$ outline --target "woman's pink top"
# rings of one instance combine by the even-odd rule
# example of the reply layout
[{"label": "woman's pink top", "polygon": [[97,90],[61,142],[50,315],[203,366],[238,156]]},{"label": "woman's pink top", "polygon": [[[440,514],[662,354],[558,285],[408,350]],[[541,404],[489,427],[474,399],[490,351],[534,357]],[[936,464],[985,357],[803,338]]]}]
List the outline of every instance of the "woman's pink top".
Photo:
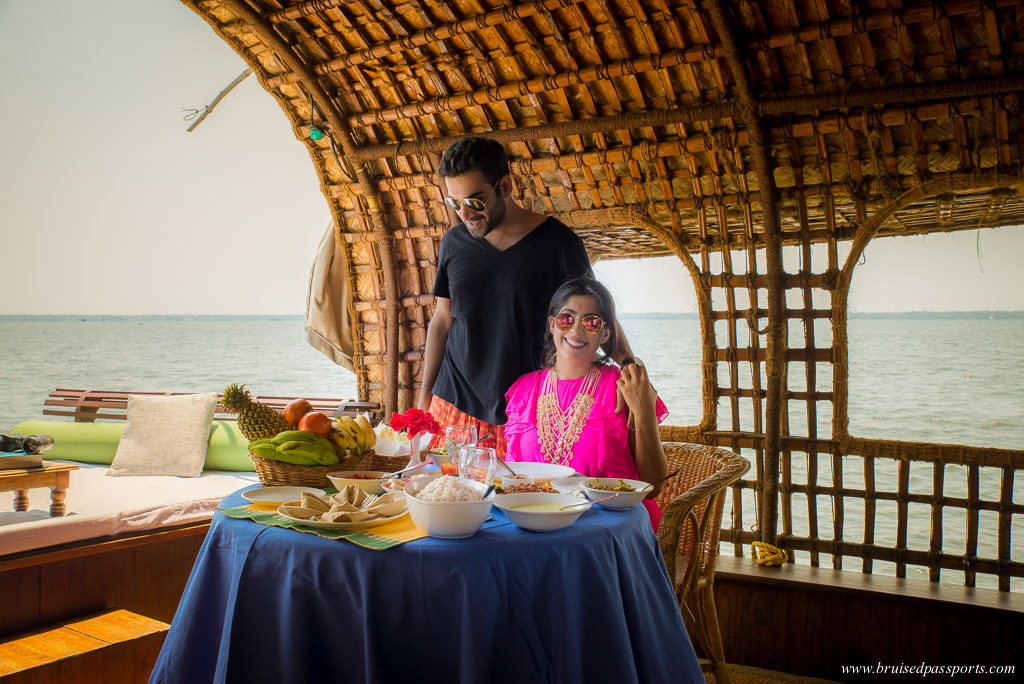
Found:
[{"label": "woman's pink top", "polygon": [[[639,480],[634,457],[628,445],[627,412],[615,413],[616,397],[616,382],[619,376],[618,367],[606,365],[601,367],[594,403],[578,440],[573,447],[571,460],[564,463],[583,475],[593,477],[613,477]],[[516,380],[506,394],[508,420],[504,428],[507,445],[506,461],[549,462],[539,447],[537,421],[537,401],[542,391],[547,370],[540,370],[523,375]],[[568,409],[583,383],[583,378],[557,380],[556,389],[560,406],[564,412]],[[647,508],[655,531],[662,513],[654,500],[646,499],[642,502]],[[668,410],[658,397],[655,408],[659,424],[668,416]]]}]

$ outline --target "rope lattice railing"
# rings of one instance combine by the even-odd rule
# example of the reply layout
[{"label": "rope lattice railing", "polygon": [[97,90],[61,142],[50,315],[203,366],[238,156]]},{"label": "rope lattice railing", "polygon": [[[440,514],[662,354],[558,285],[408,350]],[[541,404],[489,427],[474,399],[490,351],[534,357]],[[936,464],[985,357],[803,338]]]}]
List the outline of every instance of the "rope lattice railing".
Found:
[{"label": "rope lattice railing", "polygon": [[[507,146],[521,203],[562,219],[581,235],[593,260],[675,255],[692,278],[701,319],[703,416],[699,426],[663,428],[667,437],[737,450],[755,464],[752,478],[731,486],[731,520],[722,538],[737,545],[757,538],[838,567],[851,556],[869,573],[884,559],[901,575],[909,564],[926,567],[932,580],[955,566],[969,586],[984,575],[1006,589],[1022,572],[1013,552],[1013,480],[1021,455],[990,464],[990,451],[857,439],[848,434],[847,292],[857,263],[870,239],[1024,224],[1024,114],[1024,6],[1018,0],[874,2],[670,0],[564,0],[413,2],[183,0],[244,58],[266,90],[280,103],[309,152],[333,215],[352,294],[348,307],[356,339],[354,359],[360,398],[380,402],[387,412],[411,406],[416,396],[440,237],[458,219],[445,207],[435,170],[446,145],[468,133],[488,135]],[[925,549],[914,549],[909,538],[879,541],[877,512],[892,503],[904,531],[918,505],[928,506],[931,538]],[[962,510],[966,523],[963,556],[948,552],[942,510]],[[927,494],[903,484],[908,468],[934,467]],[[991,501],[976,486],[991,468],[1007,483]],[[965,460],[965,474],[940,474],[934,455]],[[897,486],[889,492],[877,474],[894,463]],[[997,542],[986,546],[984,522],[996,515]],[[862,486],[848,483],[850,457],[859,460]],[[796,530],[794,508],[806,509],[807,530]],[[315,141],[308,135],[311,121],[325,134]],[[849,523],[850,511],[862,509],[860,521]]]}]

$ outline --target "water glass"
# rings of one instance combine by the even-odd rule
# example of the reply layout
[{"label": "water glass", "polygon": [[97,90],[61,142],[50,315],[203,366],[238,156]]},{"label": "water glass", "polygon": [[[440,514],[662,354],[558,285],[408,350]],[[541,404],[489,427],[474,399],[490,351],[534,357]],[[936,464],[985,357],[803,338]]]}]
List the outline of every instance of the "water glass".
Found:
[{"label": "water glass", "polygon": [[467,446],[476,446],[478,442],[477,437],[477,428],[473,425],[454,425],[446,428],[446,450],[451,462],[457,466],[459,462],[459,456],[463,448]]},{"label": "water glass", "polygon": [[495,449],[491,448],[474,446],[467,446],[460,451],[458,463],[460,477],[471,479],[491,485],[496,474],[498,457]]}]

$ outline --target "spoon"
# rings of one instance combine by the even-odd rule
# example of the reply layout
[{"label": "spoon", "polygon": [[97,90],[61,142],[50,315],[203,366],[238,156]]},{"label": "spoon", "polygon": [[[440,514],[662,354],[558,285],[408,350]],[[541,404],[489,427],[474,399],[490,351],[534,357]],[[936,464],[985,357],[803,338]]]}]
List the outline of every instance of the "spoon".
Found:
[{"label": "spoon", "polygon": [[611,495],[596,499],[583,501],[578,503],[570,504],[563,506],[558,510],[562,511],[572,510],[570,509],[577,507],[608,500],[616,497],[618,494],[611,494]]},{"label": "spoon", "polygon": [[497,462],[500,466],[512,476],[512,479],[524,479],[512,469],[502,460],[498,458]]},{"label": "spoon", "polygon": [[383,475],[381,479],[387,479],[394,478],[403,473],[420,468],[425,464],[421,463],[414,466],[407,467],[398,471],[391,473],[387,473]]},{"label": "spoon", "polygon": [[667,480],[671,478],[680,472],[681,467],[671,472],[667,475],[652,482],[648,484],[644,487],[637,491],[639,492],[646,491],[653,488],[654,485]]}]

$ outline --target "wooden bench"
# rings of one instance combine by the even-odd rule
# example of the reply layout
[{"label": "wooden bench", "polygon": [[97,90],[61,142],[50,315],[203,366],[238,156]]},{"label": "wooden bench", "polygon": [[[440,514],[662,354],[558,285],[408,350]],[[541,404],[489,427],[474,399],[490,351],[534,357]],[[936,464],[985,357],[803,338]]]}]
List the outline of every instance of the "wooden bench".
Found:
[{"label": "wooden bench", "polygon": [[170,625],[124,610],[114,610],[94,617],[69,621],[41,631],[0,642],[0,682],[7,684],[20,684],[52,682],[146,682]]},{"label": "wooden bench", "polygon": [[[114,420],[126,420],[127,398],[130,394],[155,396],[178,395],[186,393],[172,392],[159,393],[154,392],[102,391],[64,388],[58,388],[50,392],[44,404],[43,414],[47,416],[72,417],[75,422],[94,422],[99,419]],[[377,403],[318,397],[308,397],[314,410],[323,412],[332,417],[341,416],[354,416],[361,413],[369,413],[374,422],[381,407]],[[253,398],[280,411],[297,397],[271,396],[258,396]],[[218,393],[218,403],[214,419],[221,420],[234,420],[237,416],[226,412],[220,402],[224,396]]]}]

